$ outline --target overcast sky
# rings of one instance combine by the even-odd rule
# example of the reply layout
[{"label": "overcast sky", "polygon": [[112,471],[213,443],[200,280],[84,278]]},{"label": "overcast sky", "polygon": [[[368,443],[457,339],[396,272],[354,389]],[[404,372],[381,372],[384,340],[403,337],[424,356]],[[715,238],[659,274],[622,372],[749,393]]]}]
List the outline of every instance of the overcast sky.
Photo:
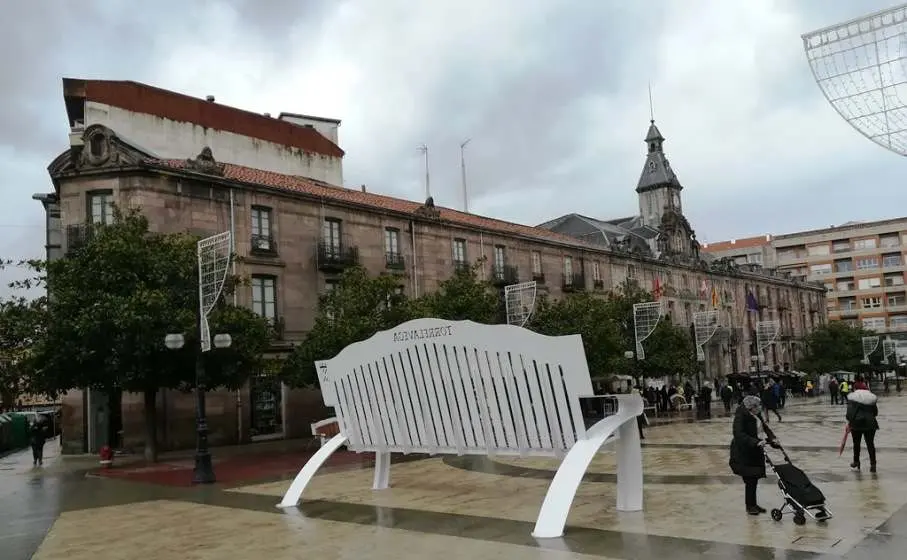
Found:
[{"label": "overcast sky", "polygon": [[812,80],[802,47],[800,34],[894,4],[885,0],[636,0],[494,0],[306,0],[158,1],[135,9],[134,2],[43,0],[7,3],[0,25],[1,79],[0,128],[0,257],[15,258],[43,256],[42,208],[30,195],[52,189],[45,166],[67,146],[67,125],[61,90],[61,77],[137,80],[258,112],[295,112],[340,118],[346,185],[367,184],[370,190],[413,199],[423,199],[421,143],[429,145],[433,193],[438,204],[460,208],[459,142],[470,137],[467,159],[472,211],[532,225],[573,210],[604,219],[636,213],[635,186],[643,164],[649,112],[647,86],[651,81],[657,123],[667,139],[666,151],[684,186],[684,208],[702,242],[906,215],[905,161],[860,136],[835,113]]}]

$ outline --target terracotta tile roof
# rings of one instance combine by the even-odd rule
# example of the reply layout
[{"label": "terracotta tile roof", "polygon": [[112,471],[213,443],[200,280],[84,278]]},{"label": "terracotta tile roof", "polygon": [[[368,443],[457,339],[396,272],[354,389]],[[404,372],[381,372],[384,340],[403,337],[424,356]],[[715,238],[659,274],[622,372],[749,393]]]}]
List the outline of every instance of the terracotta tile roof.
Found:
[{"label": "terracotta tile roof", "polygon": [[134,112],[148,114],[176,121],[193,123],[203,127],[230,132],[300,149],[304,151],[334,157],[343,157],[344,151],[314,129],[244,110],[132,81],[84,80],[64,78],[64,93],[66,97],[82,98],[86,100],[109,105]]},{"label": "terracotta tile roof", "polygon": [[[224,178],[244,183],[269,187],[377,209],[408,214],[412,214],[424,204],[418,202],[336,186],[306,178],[224,163]],[[543,228],[533,227],[467,213],[438,206],[441,220],[457,225],[484,229],[507,234],[524,236],[601,251],[602,247],[583,242],[573,237],[548,230]],[[146,159],[146,164],[156,167],[161,167],[178,170],[187,168],[186,160],[168,160]]]},{"label": "terracotta tile roof", "polygon": [[717,252],[735,249],[742,249],[759,247],[768,245],[772,242],[765,235],[734,240],[711,243],[702,246],[701,250],[705,252]]}]

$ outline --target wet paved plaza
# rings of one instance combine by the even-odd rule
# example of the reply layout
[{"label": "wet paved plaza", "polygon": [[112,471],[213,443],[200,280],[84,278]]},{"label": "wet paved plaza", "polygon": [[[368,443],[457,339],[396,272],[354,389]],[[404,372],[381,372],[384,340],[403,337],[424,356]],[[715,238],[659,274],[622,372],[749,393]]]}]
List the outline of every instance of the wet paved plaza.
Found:
[{"label": "wet paved plaza", "polygon": [[[596,458],[577,495],[564,538],[537,541],[529,535],[556,462],[544,459],[443,457],[394,464],[389,491],[371,491],[371,469],[342,469],[317,476],[300,508],[285,513],[274,506],[290,482],[285,480],[234,487],[181,488],[86,476],[92,459],[58,459],[50,445],[45,469],[33,469],[28,454],[18,453],[0,460],[0,559],[103,560],[147,556],[164,559],[296,558],[315,554],[323,558],[437,558],[644,559],[652,558],[791,559],[836,558],[872,559],[903,558],[907,537],[907,396],[880,401],[879,474],[855,473],[848,468],[849,452],[837,457],[845,407],[817,403],[791,404],[784,412],[784,422],[771,424],[795,461],[825,493],[836,517],[824,526],[810,521],[800,528],[788,517],[778,524],[767,516],[749,517],[742,510],[742,484],[726,467],[731,419],[718,417],[708,422],[666,424],[648,431],[645,449],[645,512],[615,513],[615,457],[607,448]],[[759,500],[768,509],[781,504],[772,478],[760,483]]]}]

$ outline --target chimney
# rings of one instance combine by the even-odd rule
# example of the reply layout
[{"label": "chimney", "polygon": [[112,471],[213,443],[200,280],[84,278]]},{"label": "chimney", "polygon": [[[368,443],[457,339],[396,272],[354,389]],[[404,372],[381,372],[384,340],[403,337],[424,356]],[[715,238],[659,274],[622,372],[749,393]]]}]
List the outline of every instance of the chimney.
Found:
[{"label": "chimney", "polygon": [[367,191],[366,186],[367,185],[363,184],[361,186],[361,191],[364,193],[368,192]]},{"label": "chimney", "polygon": [[211,103],[215,102],[215,98],[213,95],[209,95],[207,96],[206,97],[206,101]]}]

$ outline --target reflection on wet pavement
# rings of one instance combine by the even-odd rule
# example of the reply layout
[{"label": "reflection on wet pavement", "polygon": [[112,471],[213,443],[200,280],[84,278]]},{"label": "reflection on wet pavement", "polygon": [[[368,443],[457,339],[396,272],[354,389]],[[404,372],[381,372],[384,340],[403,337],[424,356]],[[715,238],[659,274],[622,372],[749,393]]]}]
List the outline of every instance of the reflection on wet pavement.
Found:
[{"label": "reflection on wet pavement", "polygon": [[[788,407],[784,422],[773,426],[791,451],[792,458],[822,487],[836,516],[826,527],[811,522],[799,528],[788,518],[777,524],[766,516],[750,517],[742,511],[742,486],[726,469],[729,419],[693,424],[670,424],[649,430],[643,456],[646,476],[645,512],[628,514],[615,513],[614,455],[607,449],[595,459],[577,495],[564,539],[535,541],[529,534],[556,462],[546,459],[443,457],[393,465],[391,490],[372,492],[370,470],[331,472],[317,476],[299,509],[285,513],[274,506],[290,481],[269,482],[228,489],[220,487],[180,488],[84,476],[94,459],[59,459],[48,443],[46,468],[33,470],[28,452],[0,459],[0,559],[44,559],[183,558],[294,558],[315,553],[326,559],[367,555],[371,558],[537,558],[644,559],[649,558],[784,559],[841,558],[868,559],[903,558],[907,539],[907,397],[881,401],[880,474],[853,473],[835,448],[841,432],[843,409],[816,403]],[[768,508],[781,503],[772,479],[760,483],[760,501]]]}]

